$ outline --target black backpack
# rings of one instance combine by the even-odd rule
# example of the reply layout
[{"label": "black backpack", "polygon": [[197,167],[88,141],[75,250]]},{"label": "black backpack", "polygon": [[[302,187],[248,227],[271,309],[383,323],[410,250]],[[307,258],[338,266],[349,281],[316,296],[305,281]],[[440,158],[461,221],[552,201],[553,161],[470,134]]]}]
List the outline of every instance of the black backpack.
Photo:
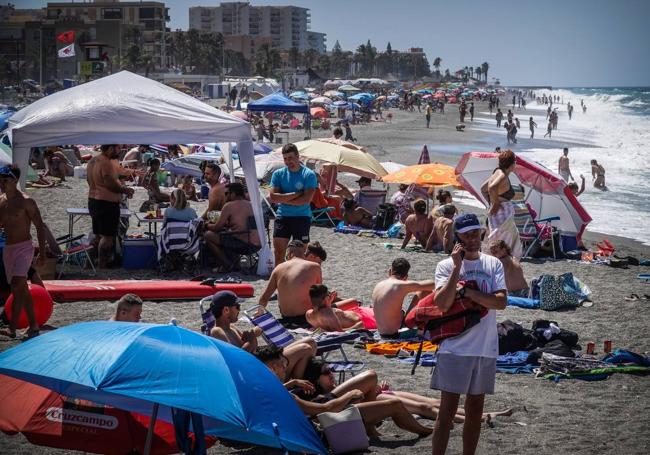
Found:
[{"label": "black backpack", "polygon": [[379,205],[376,213],[373,229],[378,230],[386,230],[394,223],[397,213],[397,207],[393,204],[388,203],[384,203]]}]

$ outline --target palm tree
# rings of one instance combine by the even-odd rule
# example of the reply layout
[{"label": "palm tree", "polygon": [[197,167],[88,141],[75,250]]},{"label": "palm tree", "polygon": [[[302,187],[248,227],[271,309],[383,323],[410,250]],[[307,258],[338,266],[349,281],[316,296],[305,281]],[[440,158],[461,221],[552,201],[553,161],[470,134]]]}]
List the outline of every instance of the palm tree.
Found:
[{"label": "palm tree", "polygon": [[303,64],[307,67],[309,68],[315,66],[315,65],[318,60],[320,54],[315,49],[309,48],[310,49],[306,49],[303,53]]},{"label": "palm tree", "polygon": [[260,75],[266,77],[271,76],[274,69],[280,67],[281,58],[277,49],[268,44],[264,44],[256,51],[255,62],[256,72]]},{"label": "palm tree", "polygon": [[291,67],[295,69],[298,68],[300,61],[300,52],[298,48],[297,47],[293,47],[289,49],[288,54],[289,63]]},{"label": "palm tree", "polygon": [[485,80],[486,84],[488,80],[488,74],[489,66],[488,62],[485,62],[481,64],[482,73],[483,73]]},{"label": "palm tree", "polygon": [[476,78],[480,81],[481,79],[482,70],[480,66],[477,66],[475,69]]},{"label": "palm tree", "polygon": [[141,52],[140,48],[137,44],[133,44],[129,46],[126,55],[126,61],[127,65],[133,72],[137,72],[141,57]]}]

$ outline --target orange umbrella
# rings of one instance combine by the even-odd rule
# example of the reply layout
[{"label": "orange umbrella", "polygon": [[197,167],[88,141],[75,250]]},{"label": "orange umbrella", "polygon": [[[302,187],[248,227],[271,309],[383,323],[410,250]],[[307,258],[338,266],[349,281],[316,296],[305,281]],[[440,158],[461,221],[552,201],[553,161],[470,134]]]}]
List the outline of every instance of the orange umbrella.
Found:
[{"label": "orange umbrella", "polygon": [[382,182],[387,183],[416,184],[423,186],[441,186],[452,185],[460,188],[461,186],[457,180],[454,168],[450,166],[438,163],[424,164],[414,165],[406,167],[382,177]]}]

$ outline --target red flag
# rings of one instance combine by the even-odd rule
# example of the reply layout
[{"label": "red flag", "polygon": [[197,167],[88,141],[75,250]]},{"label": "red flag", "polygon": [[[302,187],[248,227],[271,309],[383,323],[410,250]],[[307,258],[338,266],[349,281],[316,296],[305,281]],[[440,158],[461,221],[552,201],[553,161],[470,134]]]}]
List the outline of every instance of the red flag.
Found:
[{"label": "red flag", "polygon": [[69,44],[74,43],[75,39],[75,31],[73,30],[69,30],[71,31],[67,31],[63,32],[56,37],[57,41],[58,41],[65,44]]}]

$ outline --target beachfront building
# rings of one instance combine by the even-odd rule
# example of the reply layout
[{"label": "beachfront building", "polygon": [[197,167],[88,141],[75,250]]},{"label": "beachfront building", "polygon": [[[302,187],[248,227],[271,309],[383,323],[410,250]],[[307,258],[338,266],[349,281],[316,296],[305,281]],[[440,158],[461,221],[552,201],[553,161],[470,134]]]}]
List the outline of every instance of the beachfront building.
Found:
[{"label": "beachfront building", "polygon": [[[19,35],[15,28],[22,29],[22,42],[24,58],[30,65],[25,65],[26,77],[41,80],[76,78],[82,80],[107,74],[113,70],[113,66],[124,66],[137,61],[139,65],[145,64],[152,71],[164,67],[166,60],[166,35],[168,31],[166,24],[169,20],[168,11],[163,2],[145,1],[96,0],[92,2],[65,2],[49,3],[41,11],[40,17],[23,18],[14,12],[8,19],[14,23],[11,39]],[[67,31],[75,31],[75,57],[57,58],[57,51],[66,45],[56,41],[56,36]],[[0,26],[1,30],[5,31],[4,22]]]},{"label": "beachfront building", "polygon": [[[189,27],[204,32],[221,33],[225,38],[227,49],[230,37],[250,37],[253,41],[262,38],[270,39],[270,44],[277,49],[287,51],[294,48],[301,52],[311,49],[324,54],[326,50],[326,34],[309,30],[311,20],[309,9],[295,6],[254,6],[247,2],[224,2],[213,7],[199,6],[189,8]],[[232,49],[245,54],[241,49]],[[254,50],[251,55],[256,55]]]}]

